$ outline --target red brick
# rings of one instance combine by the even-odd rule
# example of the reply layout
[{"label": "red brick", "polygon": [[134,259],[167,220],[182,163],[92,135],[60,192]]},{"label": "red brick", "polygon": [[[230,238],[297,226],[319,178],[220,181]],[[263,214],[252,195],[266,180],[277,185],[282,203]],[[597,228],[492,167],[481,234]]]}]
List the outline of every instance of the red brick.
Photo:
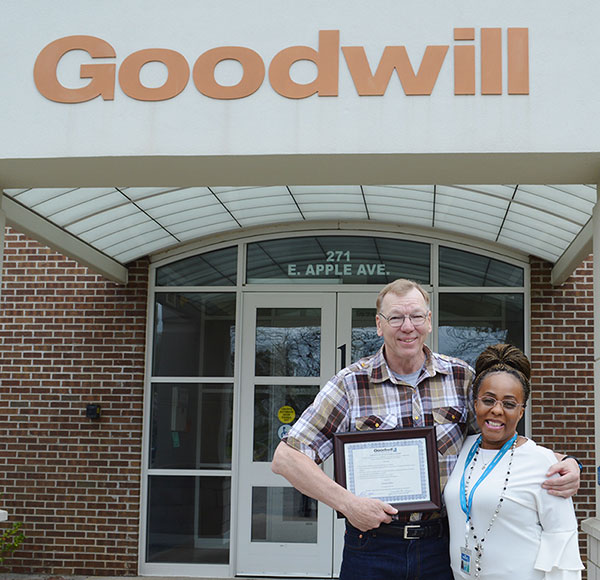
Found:
[{"label": "red brick", "polygon": [[[138,527],[129,523],[139,521],[140,470],[148,269],[145,259],[130,266],[128,286],[119,286],[7,228],[0,322],[0,429],[5,445],[1,459],[2,507],[9,510],[12,521],[22,521],[28,546],[10,558],[10,572],[32,574],[131,575],[137,572]],[[85,405],[92,400],[102,405],[102,419],[96,424],[85,418]],[[106,505],[116,508],[112,516]]]}]

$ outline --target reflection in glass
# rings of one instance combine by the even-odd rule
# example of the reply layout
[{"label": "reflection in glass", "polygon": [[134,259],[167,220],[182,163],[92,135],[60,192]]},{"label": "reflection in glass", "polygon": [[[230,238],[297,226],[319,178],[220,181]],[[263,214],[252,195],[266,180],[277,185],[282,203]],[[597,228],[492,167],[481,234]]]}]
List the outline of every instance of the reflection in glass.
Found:
[{"label": "reflection in glass", "polygon": [[313,543],[317,543],[317,512],[318,506],[316,500],[303,495],[295,489],[290,487],[252,487],[252,510],[251,541],[256,542]]},{"label": "reflection in glass", "polygon": [[156,274],[156,286],[232,286],[236,284],[237,276],[237,247],[226,248],[194,256],[168,264],[157,269]]},{"label": "reflection in glass", "polygon": [[259,376],[304,376],[311,377],[320,375],[321,335],[321,310],[317,308],[258,308],[256,316],[256,351],[255,374]]},{"label": "reflection in glass", "polygon": [[484,256],[447,247],[439,247],[439,260],[440,266],[439,270],[441,286],[505,286],[522,287],[524,283],[524,269],[505,262]]},{"label": "reflection in glass", "polygon": [[153,357],[153,375],[161,376],[233,376],[234,350],[234,335],[236,308],[236,297],[234,293],[156,293],[155,309]]},{"label": "reflection in glass", "polygon": [[430,274],[430,244],[417,242],[364,236],[313,236],[307,237],[291,238],[252,243],[248,245],[247,256],[247,283],[299,283],[377,284],[382,285],[401,277],[409,278],[424,284],[429,284]]},{"label": "reflection in glass", "polygon": [[376,312],[376,308],[352,308],[352,338],[351,359],[348,363],[354,362],[364,357],[369,356],[377,352],[383,343],[383,339],[377,335],[377,329],[375,321]]},{"label": "reflection in glass", "polygon": [[153,384],[151,404],[151,439],[150,468],[173,469],[231,469],[233,384],[187,384]]},{"label": "reflection in glass", "polygon": [[283,437],[303,412],[312,402],[319,390],[319,385],[306,386],[288,385],[256,385],[254,399],[254,429],[253,460],[259,462],[268,462],[272,461],[274,451]]},{"label": "reflection in glass", "polygon": [[150,476],[148,486],[148,517],[146,562],[225,564],[229,563],[231,482],[229,477]]},{"label": "reflection in glass", "polygon": [[466,293],[448,294],[439,293],[439,302],[438,350],[442,353],[460,358],[473,365],[477,357],[486,346],[502,342],[507,342],[524,349],[524,294],[495,293],[491,294]]}]

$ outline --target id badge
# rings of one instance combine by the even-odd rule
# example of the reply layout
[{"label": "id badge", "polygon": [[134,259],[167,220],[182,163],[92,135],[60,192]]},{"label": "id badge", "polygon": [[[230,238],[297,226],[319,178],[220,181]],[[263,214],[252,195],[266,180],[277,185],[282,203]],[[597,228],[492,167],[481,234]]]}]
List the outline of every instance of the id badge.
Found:
[{"label": "id badge", "polygon": [[461,552],[460,559],[461,563],[460,566],[461,571],[467,575],[472,575],[472,551],[465,547],[461,547],[460,552]]}]

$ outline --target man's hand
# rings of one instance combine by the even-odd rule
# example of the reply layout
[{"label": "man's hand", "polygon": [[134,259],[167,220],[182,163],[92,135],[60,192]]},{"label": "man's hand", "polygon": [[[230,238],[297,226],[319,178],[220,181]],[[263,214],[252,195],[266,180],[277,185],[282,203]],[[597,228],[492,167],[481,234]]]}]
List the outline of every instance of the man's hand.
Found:
[{"label": "man's hand", "polygon": [[392,520],[392,516],[399,512],[397,509],[386,503],[376,499],[366,498],[361,498],[353,495],[343,513],[354,527],[362,531],[378,528],[383,523],[389,524]]},{"label": "man's hand", "polygon": [[[566,498],[571,497],[577,492],[580,486],[580,468],[576,461],[572,457],[563,461],[559,461],[550,467],[546,475],[549,478],[541,485],[547,490],[549,494]],[[551,477],[558,473],[561,477]]]},{"label": "man's hand", "polygon": [[325,503],[334,509],[344,514],[353,526],[362,531],[379,527],[383,523],[390,523],[394,514],[398,511],[390,505],[377,499],[358,497],[332,480],[308,457],[302,453],[281,442],[276,449],[271,466],[274,472],[284,476],[294,487],[302,493]]}]

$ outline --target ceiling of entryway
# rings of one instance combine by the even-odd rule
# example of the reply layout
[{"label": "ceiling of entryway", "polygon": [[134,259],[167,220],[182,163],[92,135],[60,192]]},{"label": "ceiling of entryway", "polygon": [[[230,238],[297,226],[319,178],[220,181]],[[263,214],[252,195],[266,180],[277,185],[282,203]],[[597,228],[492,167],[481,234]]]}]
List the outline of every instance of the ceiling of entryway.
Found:
[{"label": "ceiling of entryway", "polygon": [[[243,229],[248,227],[317,220],[369,221],[426,228],[464,234],[540,257],[556,264],[588,224],[596,198],[596,185],[417,185],[289,186],[261,187],[120,188],[6,189],[3,205],[9,223],[16,227],[30,216],[92,248],[118,265],[209,235]],[[22,223],[22,227],[28,234],[33,226]]]}]

